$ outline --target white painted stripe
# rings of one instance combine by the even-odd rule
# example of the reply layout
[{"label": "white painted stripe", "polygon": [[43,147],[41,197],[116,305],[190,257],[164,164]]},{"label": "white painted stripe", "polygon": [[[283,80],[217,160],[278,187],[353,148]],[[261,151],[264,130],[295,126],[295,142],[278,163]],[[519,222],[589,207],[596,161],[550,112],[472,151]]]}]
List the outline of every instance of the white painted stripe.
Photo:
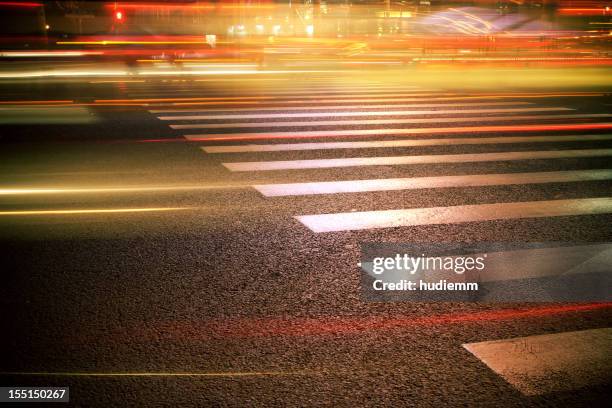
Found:
[{"label": "white painted stripe", "polygon": [[612,114],[567,114],[563,115],[528,115],[506,116],[492,116],[458,117],[394,119],[355,120],[319,121],[289,122],[262,122],[240,123],[204,124],[170,124],[171,129],[212,129],[235,128],[293,127],[339,126],[346,125],[371,125],[404,124],[441,123],[491,122],[506,121],[541,120],[572,119],[585,119],[608,118],[612,117]]},{"label": "white painted stripe", "polygon": [[374,129],[336,130],[304,131],[255,132],[204,134],[192,134],[182,135],[186,139],[192,141],[200,141],[262,139],[292,139],[345,137],[377,136],[390,135],[394,136],[405,135],[425,135],[451,133],[509,132],[558,131],[601,130],[607,130],[612,129],[612,122],[604,123],[578,123],[533,124],[517,125],[471,126],[434,128],[396,128]]},{"label": "white painted stripe", "polygon": [[253,185],[261,194],[267,197],[346,193],[400,190],[426,189],[477,186],[509,185],[518,184],[535,184],[603,180],[612,180],[612,169],[598,169],[594,170],[588,170],[495,174],[474,174],[451,176],[357,180],[319,182],[313,182],[278,184],[269,184]]},{"label": "white painted stripe", "polygon": [[612,149],[582,149],[584,150],[536,151],[502,152],[488,153],[441,155],[403,156],[363,157],[347,158],[275,161],[235,162],[222,163],[226,168],[233,172],[299,169],[309,169],[343,167],[425,164],[482,162],[544,159],[579,158],[584,157],[603,157],[612,156]]},{"label": "white painted stripe", "polygon": [[483,103],[479,102],[471,103],[440,103],[394,104],[372,105],[339,105],[335,104],[331,105],[310,106],[298,107],[274,107],[228,108],[220,108],[210,109],[194,108],[185,109],[179,108],[155,110],[149,110],[149,112],[154,114],[163,113],[199,113],[222,112],[248,112],[271,111],[300,111],[323,110],[367,109],[376,109],[419,108],[454,107],[505,106],[521,106],[532,105],[534,103],[518,101],[511,101],[507,102],[489,102]]},{"label": "white painted stripe", "polygon": [[532,396],[556,392],[569,391],[599,384],[604,384],[609,380],[611,371],[610,354],[612,347],[612,327],[598,329],[532,336],[465,344],[462,346],[479,359],[492,370],[525,395]]},{"label": "white painted stripe", "polygon": [[[402,279],[412,280],[416,279],[430,283],[436,283],[444,279],[449,282],[460,283],[475,282],[479,283],[513,281],[517,280],[566,277],[572,275],[598,273],[602,271],[607,271],[612,263],[612,243],[571,246],[545,247],[489,252],[469,253],[473,256],[487,258],[482,269],[467,270],[460,274],[450,273],[443,269],[429,269],[424,266],[418,267],[411,271],[400,268],[385,268],[385,280],[398,281]],[[496,287],[487,286],[486,293],[480,292],[478,297],[479,301],[499,301],[500,297],[507,300],[509,295],[503,294],[505,286],[501,285]],[[549,297],[538,290],[531,292],[527,290],[514,292],[512,297],[519,301],[541,301]],[[373,261],[360,263],[361,269],[377,279],[377,275],[374,271]],[[453,258],[463,258],[466,254],[448,255]],[[604,300],[593,292],[592,296]],[[583,293],[584,300],[590,296]]]},{"label": "white painted stripe", "polygon": [[502,203],[407,209],[323,214],[295,216],[295,218],[315,233],[347,231],[384,228],[461,223],[513,219],[570,216],[612,213],[612,196],[602,198],[594,198]]},{"label": "white painted stripe", "polygon": [[335,149],[387,148],[404,147],[441,146],[445,145],[500,144],[525,143],[567,142],[586,141],[605,141],[612,140],[612,135],[555,135],[553,136],[518,136],[496,137],[465,138],[422,139],[371,141],[331,142],[315,143],[271,144],[227,145],[201,147],[205,152],[213,154],[218,153],[267,152],[278,151],[330,150]]},{"label": "white painted stripe", "polygon": [[272,118],[276,119],[293,118],[345,117],[385,116],[437,115],[458,114],[502,113],[550,112],[561,111],[572,111],[575,109],[562,107],[535,107],[531,108],[509,108],[450,110],[410,110],[364,111],[314,113],[294,113],[292,114],[284,112],[273,114],[247,114],[241,115],[237,114],[221,115],[190,115],[160,116],[157,118],[164,121],[175,120],[216,120],[257,119]]},{"label": "white painted stripe", "polygon": [[[485,253],[487,259],[484,270],[473,273],[464,274],[468,280],[483,282],[497,282],[522,279],[533,279],[547,277],[557,277],[578,274],[589,274],[607,270],[612,263],[612,243],[584,245],[512,250]],[[495,298],[488,296],[494,294],[495,290],[480,299],[480,301]],[[541,298],[541,294],[534,294],[536,298]]]}]

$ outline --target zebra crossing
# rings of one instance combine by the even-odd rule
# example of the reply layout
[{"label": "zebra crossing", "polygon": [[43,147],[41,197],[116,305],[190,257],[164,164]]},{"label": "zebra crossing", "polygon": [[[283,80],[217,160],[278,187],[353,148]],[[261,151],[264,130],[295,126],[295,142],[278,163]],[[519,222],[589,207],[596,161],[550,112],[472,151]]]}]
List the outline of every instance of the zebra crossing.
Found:
[{"label": "zebra crossing", "polygon": [[[502,163],[535,160],[555,161],[612,157],[612,148],[592,147],[592,143],[612,141],[612,135],[600,132],[612,129],[612,114],[579,112],[571,107],[540,103],[537,99],[567,94],[469,94],[421,88],[370,84],[324,90],[322,82],[315,92],[310,92],[297,85],[291,90],[274,90],[263,95],[219,96],[204,107],[190,103],[163,102],[150,107],[150,112],[189,142],[201,143],[201,152],[220,158],[220,165],[233,174],[264,174],[287,170],[289,178],[297,172],[319,169],[357,169],[382,166],[444,165],[462,163]],[[422,225],[455,224],[484,221],[605,214],[612,213],[612,197],[586,197],[566,199],[552,197],[548,200],[455,205],[448,207],[381,209],[348,213],[302,214],[296,209],[295,220],[314,233],[324,233]],[[612,180],[612,168],[598,168],[508,173],[426,175],[422,177],[378,178],[354,178],[276,183],[253,183],[252,188],[266,198],[323,196],[333,200],[336,193],[364,194],[387,191],[521,185],[525,186],[555,183],[575,183]],[[406,149],[455,145],[461,153],[385,155],[385,149]],[[470,146],[490,146],[497,149],[493,152],[470,152]],[[266,159],[242,161],[233,158],[245,154],[251,157],[266,153]],[[303,158],[311,153],[324,152],[337,157],[327,158]],[[535,144],[541,148],[520,149],[511,148],[513,144]],[[287,152],[299,154],[300,158],[281,160]],[[255,101],[255,106],[239,106],[243,99]],[[291,143],[291,139],[305,139],[299,143]],[[343,152],[357,152],[345,158]],[[223,107],[234,102],[236,107]],[[197,128],[203,133],[190,133]],[[280,159],[269,160],[276,154]]]},{"label": "zebra crossing", "polygon": [[547,334],[463,344],[464,348],[523,394],[529,396],[536,396],[559,391],[570,391],[606,382],[610,374],[609,351],[612,341],[612,328],[601,328],[596,329]]}]

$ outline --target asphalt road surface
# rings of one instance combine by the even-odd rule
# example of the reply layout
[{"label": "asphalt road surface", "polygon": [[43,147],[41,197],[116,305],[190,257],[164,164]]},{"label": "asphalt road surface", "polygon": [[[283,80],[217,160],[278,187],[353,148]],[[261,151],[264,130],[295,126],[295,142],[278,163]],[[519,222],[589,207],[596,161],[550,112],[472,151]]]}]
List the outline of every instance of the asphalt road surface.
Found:
[{"label": "asphalt road surface", "polygon": [[[520,407],[601,406],[610,399],[611,367],[609,353],[595,375],[590,375],[584,355],[610,345],[610,303],[548,303],[372,302],[364,299],[359,266],[362,242],[606,242],[612,240],[612,97],[598,89],[550,92],[439,89],[408,82],[344,80],[321,74],[242,80],[231,78],[203,81],[168,78],[46,81],[5,84],[0,109],[0,222],[2,359],[0,385],[69,386],[72,404],[84,406],[499,406]],[[518,339],[523,348],[495,352],[501,363],[484,359],[489,341]],[[536,359],[527,370],[519,365],[534,348],[543,352],[559,348],[561,359]]]}]

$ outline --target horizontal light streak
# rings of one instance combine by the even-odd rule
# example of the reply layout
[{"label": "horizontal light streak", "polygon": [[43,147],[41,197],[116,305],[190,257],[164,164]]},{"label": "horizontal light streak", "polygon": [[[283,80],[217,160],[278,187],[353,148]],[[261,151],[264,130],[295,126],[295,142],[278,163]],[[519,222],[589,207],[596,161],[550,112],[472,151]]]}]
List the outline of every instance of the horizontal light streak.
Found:
[{"label": "horizontal light streak", "polygon": [[268,161],[236,162],[222,163],[227,169],[234,172],[303,169],[337,168],[344,167],[405,165],[426,164],[457,163],[527,160],[546,159],[580,158],[585,157],[605,157],[612,156],[612,149],[584,149],[580,150],[567,150],[499,152],[491,153],[457,154],[444,155],[398,156],[362,157],[349,158],[294,160]]},{"label": "horizontal light streak", "polygon": [[155,3],[139,3],[133,4],[122,2],[112,2],[115,4],[106,4],[105,7],[114,9],[126,9],[145,10],[149,9],[182,10],[205,9],[203,10],[235,9],[239,10],[260,9],[273,9],[277,7],[275,4],[244,4],[240,5],[230,4],[208,3],[196,3],[196,4],[185,2],[175,4],[159,2]]},{"label": "horizontal light streak", "polygon": [[[252,70],[185,70],[181,69],[171,70],[162,70],[153,69],[149,70],[139,70],[135,75],[142,76],[197,76],[208,75],[212,76],[221,75],[267,75],[290,74],[302,73],[306,74],[332,72],[336,74],[342,73],[342,70],[298,70],[276,70],[272,71]],[[23,72],[23,71],[4,72],[0,74],[0,78],[10,79],[13,78],[31,78],[54,77],[103,77],[108,76],[116,77],[120,76],[127,77],[132,77],[132,73],[124,69],[92,70],[83,71],[79,70],[58,70],[49,69],[45,70]]]},{"label": "horizontal light streak", "polygon": [[133,193],[163,192],[170,191],[190,191],[203,190],[226,189],[246,188],[246,185],[206,185],[184,186],[164,186],[142,187],[137,186],[133,187],[111,187],[89,188],[0,188],[0,196],[7,195],[37,195],[60,194],[80,194]]},{"label": "horizontal light streak", "polygon": [[224,153],[261,152],[284,151],[322,150],[345,149],[380,148],[411,147],[457,145],[505,144],[522,143],[572,142],[581,141],[605,141],[612,140],[612,135],[556,135],[552,136],[513,136],[491,137],[463,138],[425,139],[370,141],[332,142],[314,143],[274,144],[209,146],[201,147],[205,152],[213,154]]},{"label": "horizontal light streak", "polygon": [[[424,97],[429,96],[426,98],[419,98],[405,99],[401,100],[397,98],[373,97],[361,99],[341,99],[327,100],[327,102],[343,103],[358,102],[382,102],[405,101],[420,101],[424,100],[431,101],[473,100],[487,100],[519,98],[540,98],[563,97],[573,97],[604,96],[607,94],[601,93],[557,93],[513,94],[474,95],[458,96],[443,96],[439,93],[430,95],[424,94],[418,96]],[[319,100],[297,99],[299,100],[289,100],[282,102],[287,104],[308,103],[317,103],[324,100]]]},{"label": "horizontal light streak", "polygon": [[[588,97],[605,96],[605,93],[580,92],[574,93],[532,93],[501,94],[479,95],[455,96],[435,96],[440,94],[438,93],[426,98],[392,98],[380,97],[357,99],[311,99],[287,100],[279,101],[283,104],[302,104],[343,103],[381,102],[419,102],[438,101],[473,100],[488,100],[503,99],[526,98],[574,97]],[[159,110],[155,112],[163,112]]]},{"label": "horizontal light streak", "polygon": [[452,224],[513,219],[552,217],[602,214],[612,213],[612,196],[602,198],[592,198],[561,200],[554,200],[467,205],[456,206],[359,212],[307,215],[294,217],[315,233],[332,232],[427,225]]},{"label": "horizontal light streak", "polygon": [[[264,101],[268,104],[277,103],[281,106],[285,104],[305,104],[336,103],[342,103],[381,102],[396,102],[409,101],[414,102],[436,100],[447,100],[482,99],[500,99],[502,98],[456,97],[442,97],[434,96],[439,94],[404,94],[407,98],[401,98],[400,94],[394,95],[383,95],[366,98],[360,98],[363,96],[345,97],[341,99],[330,99],[339,97],[336,95],[331,95],[327,98],[320,96],[306,97],[296,100],[288,100],[278,97],[256,97]],[[184,100],[169,104],[172,105],[185,105],[192,101],[196,102],[205,98],[175,98]],[[237,97],[237,99],[245,99],[244,97]],[[253,99],[251,96],[246,99]],[[163,100],[159,102],[165,102]],[[168,102],[173,102],[169,100]]]},{"label": "horizontal light streak", "polygon": [[529,102],[509,101],[510,102],[460,103],[438,103],[394,104],[372,105],[326,105],[298,107],[267,107],[230,109],[226,108],[216,109],[209,109],[193,108],[187,109],[183,108],[167,109],[161,109],[149,110],[150,113],[158,114],[159,113],[199,113],[222,112],[248,112],[271,111],[300,111],[323,110],[365,109],[387,109],[410,108],[424,108],[447,107],[467,107],[490,106],[518,106],[533,105]]},{"label": "horizontal light streak", "polygon": [[0,7],[4,6],[9,7],[29,7],[27,8],[43,7],[43,3],[29,2],[0,2]]},{"label": "horizontal light streak", "polygon": [[45,105],[66,104],[70,104],[74,102],[73,100],[19,100],[15,101],[0,101],[0,105]]},{"label": "horizontal light streak", "polygon": [[119,76],[126,76],[130,74],[124,70],[59,70],[47,69],[49,70],[34,71],[22,72],[24,71],[12,72],[4,72],[0,74],[0,78],[10,79],[15,78],[31,78],[54,77],[90,77]]},{"label": "horizontal light streak", "polygon": [[240,372],[0,372],[0,375],[29,376],[54,377],[211,377],[215,378],[232,377],[292,376],[296,376],[325,374],[327,371],[304,371],[262,371]]},{"label": "horizontal light streak", "polygon": [[213,129],[236,128],[253,128],[276,127],[306,127],[329,126],[356,125],[374,125],[397,124],[445,123],[484,122],[512,121],[533,120],[579,119],[611,118],[612,114],[560,114],[556,115],[528,115],[506,116],[488,116],[454,117],[431,118],[389,119],[351,120],[315,121],[289,122],[262,122],[240,123],[202,124],[174,124],[168,125],[173,129]]},{"label": "horizontal light streak", "polygon": [[[271,104],[277,102],[284,108],[288,104],[313,104],[318,105],[326,103],[328,104],[335,103],[368,103],[372,102],[376,103],[389,102],[414,102],[437,101],[493,100],[515,98],[538,98],[580,96],[603,96],[603,93],[586,95],[576,94],[547,94],[525,95],[510,95],[460,96],[444,97],[438,96],[424,97],[427,95],[419,95],[422,97],[402,98],[387,98],[383,97],[356,99],[323,99],[311,100],[307,99],[275,101],[268,101],[264,103]],[[197,103],[182,102],[178,103],[169,103],[169,105],[179,106],[184,105],[197,105]]]},{"label": "horizontal light streak", "polygon": [[[375,116],[401,116],[424,115],[472,114],[485,113],[515,113],[538,112],[572,111],[576,109],[561,107],[534,107],[532,108],[504,108],[482,109],[450,110],[390,110],[386,111],[346,112],[312,113],[298,113],[258,114],[211,115],[167,116],[159,116],[158,119],[165,121],[176,120],[196,120],[259,119],[272,118],[276,119],[291,118],[309,118],[332,117],[352,117]],[[388,107],[393,109],[393,106]]]},{"label": "horizontal light streak", "polygon": [[155,208],[129,208],[107,209],[85,209],[63,210],[40,210],[18,211],[0,211],[0,216],[17,216],[40,215],[65,215],[88,214],[105,214],[128,213],[164,212],[167,211],[178,211],[190,209],[186,207],[159,207]]},{"label": "horizontal light streak", "polygon": [[39,51],[33,51],[27,52],[23,51],[15,52],[6,51],[4,52],[0,52],[0,57],[12,58],[29,57],[74,57],[79,56],[100,55],[104,54],[102,52],[86,51],[45,51],[47,52]]},{"label": "horizontal light streak", "polygon": [[144,83],[147,81],[145,80],[132,80],[121,79],[117,80],[97,80],[89,81],[89,83]]},{"label": "horizontal light streak", "polygon": [[[154,322],[146,326],[138,325],[114,332],[112,336],[115,341],[118,337],[132,340],[136,339],[145,342],[152,340],[160,341],[160,328],[166,341],[171,341],[175,339],[196,341],[226,341],[230,338],[236,339],[257,338],[279,338],[293,336],[304,338],[308,336],[343,335],[352,335],[371,332],[418,330],[423,327],[443,327],[449,325],[479,325],[495,321],[517,321],[521,319],[536,319],[548,316],[606,311],[612,307],[612,303],[601,303],[559,304],[540,306],[504,308],[498,308],[482,311],[454,312],[442,314],[405,314],[397,313],[371,314],[367,316],[345,316],[331,315],[308,318],[297,316],[272,316],[263,318],[209,319],[205,322],[193,321]],[[92,333],[96,340],[101,339],[98,333]],[[23,375],[32,375],[32,373],[23,373]]]},{"label": "horizontal light streak", "polygon": [[[374,95],[394,93],[398,93],[398,87],[388,87],[383,88],[379,87],[373,88],[366,88],[329,89],[321,88],[314,90],[303,91],[299,90],[291,91],[278,91],[260,90],[254,89],[252,93],[260,92],[272,96],[281,97],[284,95],[321,95],[344,94],[367,94],[374,94]],[[127,91],[130,96],[138,96],[144,94],[167,94],[188,93],[209,93],[210,89],[200,89],[196,88],[186,89],[161,89],[158,87],[152,87],[147,89],[132,89]],[[434,92],[437,90],[429,89],[419,89],[417,90],[407,90],[410,94],[426,92]],[[215,68],[219,65],[213,65]]]},{"label": "horizontal light streak", "polygon": [[[245,96],[231,97],[219,97],[197,98],[157,98],[163,100],[174,101],[207,100],[234,100],[247,99],[270,100],[277,101],[280,103],[294,103],[290,101],[285,101],[287,97],[280,95],[259,96],[257,95],[243,95]],[[427,97],[446,96],[458,95],[454,93],[430,93],[419,91],[410,91],[398,93],[396,92],[382,92],[378,91],[377,93],[371,93],[366,96],[376,98],[381,97],[385,98],[412,97],[418,97],[422,98]],[[325,95],[299,96],[305,101],[316,100],[314,101],[324,100],[341,101],[343,100],[337,100],[338,95]],[[366,95],[344,95],[341,97],[351,102],[354,99],[363,97]]]},{"label": "horizontal light streak", "polygon": [[140,98],[118,99],[97,99],[93,101],[96,103],[114,103],[137,102],[146,102],[150,103],[155,102],[175,102],[196,101],[196,102],[203,101],[233,101],[238,100],[238,101],[246,99],[249,100],[256,100],[269,99],[268,97],[262,96],[245,96],[241,97],[200,97],[178,98]]},{"label": "horizontal light streak", "polygon": [[312,195],[366,192],[441,188],[527,184],[537,184],[605,180],[612,180],[612,169],[598,169],[596,170],[587,170],[544,172],[494,174],[474,174],[451,176],[357,180],[277,184],[268,184],[252,185],[256,190],[266,197]]},{"label": "horizontal light streak", "polygon": [[431,128],[410,128],[388,129],[367,129],[323,131],[277,132],[249,133],[205,134],[192,134],[184,135],[184,138],[190,141],[215,141],[238,140],[294,139],[340,137],[375,137],[383,135],[423,135],[449,133],[472,133],[495,132],[525,132],[558,131],[603,130],[612,129],[612,123],[590,123],[586,124],[580,124],[510,125]]},{"label": "horizontal light streak", "polygon": [[55,43],[58,45],[192,45],[196,44],[203,45],[209,44],[204,40],[200,41],[138,41],[124,40],[126,41],[118,40],[100,40],[98,41],[59,41]]}]

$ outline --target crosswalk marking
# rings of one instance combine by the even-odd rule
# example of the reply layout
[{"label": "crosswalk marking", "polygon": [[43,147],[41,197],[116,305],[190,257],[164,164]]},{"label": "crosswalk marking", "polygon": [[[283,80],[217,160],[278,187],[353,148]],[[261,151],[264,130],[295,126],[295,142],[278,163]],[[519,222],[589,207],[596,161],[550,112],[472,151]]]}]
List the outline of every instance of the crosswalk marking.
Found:
[{"label": "crosswalk marking", "polygon": [[595,170],[587,170],[521,173],[493,174],[474,174],[450,176],[380,179],[293,183],[279,184],[266,184],[252,185],[265,197],[350,193],[383,191],[460,187],[523,184],[532,184],[608,180],[612,180],[612,169],[597,169]]},{"label": "crosswalk marking", "polygon": [[475,107],[484,106],[488,107],[493,106],[520,106],[533,105],[533,103],[521,101],[509,101],[505,102],[489,102],[483,103],[479,102],[469,103],[421,103],[401,104],[363,105],[326,105],[324,104],[315,106],[291,107],[264,107],[242,108],[219,108],[213,109],[191,108],[155,109],[148,111],[153,114],[166,113],[199,113],[222,112],[248,112],[271,111],[302,111],[325,110],[367,109],[387,109],[391,108],[395,109],[402,108],[432,108],[441,107],[445,108],[452,107]]},{"label": "crosswalk marking", "polygon": [[[593,142],[612,140],[612,134],[580,135],[582,131],[612,130],[611,113],[580,113],[569,107],[539,106],[521,99],[563,96],[563,94],[498,94],[476,95],[419,89],[363,88],[307,91],[303,90],[285,90],[249,95],[244,98],[185,98],[169,99],[158,105],[149,104],[149,111],[176,130],[202,129],[201,134],[184,134],[185,139],[195,142],[325,138],[347,138],[343,141],[298,143],[213,145],[200,147],[207,153],[242,153],[435,146],[485,145],[531,143]],[[461,205],[445,207],[397,209],[341,213],[297,215],[296,219],[315,233],[530,218],[571,216],[612,213],[612,197]],[[565,183],[612,180],[612,169],[581,170],[430,176],[421,177],[265,184],[251,185],[265,197],[299,196],[403,190]],[[228,162],[221,164],[232,172],[337,168],[375,166],[569,159],[612,156],[612,149],[595,149],[512,151],[481,153],[355,157],[320,159]],[[497,133],[518,132],[530,134],[492,135],[457,137],[461,134]],[[341,126],[371,126],[366,129],[331,128]],[[540,132],[574,132],[569,134],[544,134]],[[429,138],[429,136],[447,134],[452,137]],[[380,138],[367,140],[350,140],[357,137]],[[235,108],[228,106],[241,103],[247,106]],[[410,139],[400,139],[402,135],[413,135]],[[525,124],[502,123],[521,121]],[[256,128],[270,128],[263,132]]]},{"label": "crosswalk marking", "polygon": [[363,136],[372,137],[387,135],[423,135],[449,133],[475,133],[498,132],[526,132],[559,131],[604,130],[612,129],[612,123],[577,123],[543,124],[505,125],[428,128],[400,128],[336,130],[307,131],[253,132],[207,134],[187,134],[183,136],[186,140],[195,141],[251,140],[268,139],[295,139],[341,137],[359,137]]},{"label": "crosswalk marking", "polygon": [[316,233],[349,231],[371,229],[446,224],[528,218],[554,217],[612,213],[612,196],[611,197],[593,198],[523,202],[465,205],[445,207],[421,208],[324,214],[305,215],[294,217],[312,231]]},{"label": "crosswalk marking", "polygon": [[589,141],[607,141],[612,140],[612,134],[608,135],[565,135],[543,136],[520,136],[461,138],[426,139],[414,140],[416,139],[401,140],[365,141],[309,143],[279,144],[260,144],[216,146],[207,146],[201,147],[205,152],[213,154],[224,153],[261,152],[286,151],[326,150],[341,149],[384,148],[433,146],[456,145],[470,145],[528,143],[564,142]]},{"label": "crosswalk marking", "polygon": [[406,119],[388,119],[354,120],[320,121],[288,122],[261,122],[239,123],[201,124],[170,124],[171,129],[212,129],[235,128],[289,127],[341,126],[345,125],[371,125],[404,124],[441,123],[489,122],[507,121],[544,120],[573,119],[587,119],[608,118],[612,117],[612,114],[561,114],[557,115],[528,115],[506,116],[487,116],[465,117],[454,117]]},{"label": "crosswalk marking", "polygon": [[402,110],[370,111],[362,112],[358,111],[344,112],[312,113],[296,113],[290,114],[282,112],[277,114],[254,114],[206,115],[199,115],[159,116],[158,119],[166,121],[175,120],[214,120],[257,119],[272,118],[276,119],[291,118],[308,118],[331,117],[352,117],[375,116],[398,116],[421,115],[473,114],[488,113],[515,113],[538,112],[572,111],[575,109],[563,107],[532,107],[530,108],[505,108],[483,109],[449,110]]},{"label": "crosswalk marking", "polygon": [[532,336],[464,344],[463,347],[484,363],[492,370],[525,395],[532,396],[555,392],[568,391],[602,383],[609,380],[611,366],[609,353],[612,348],[612,327],[588,330]]},{"label": "crosswalk marking", "polygon": [[280,170],[297,169],[312,169],[342,167],[399,165],[420,164],[461,163],[499,161],[530,160],[539,159],[552,159],[612,156],[612,149],[581,149],[583,150],[539,151],[524,151],[466,154],[438,155],[403,156],[364,157],[346,158],[299,160],[261,161],[247,162],[231,162],[221,163],[229,170],[235,172]]}]

